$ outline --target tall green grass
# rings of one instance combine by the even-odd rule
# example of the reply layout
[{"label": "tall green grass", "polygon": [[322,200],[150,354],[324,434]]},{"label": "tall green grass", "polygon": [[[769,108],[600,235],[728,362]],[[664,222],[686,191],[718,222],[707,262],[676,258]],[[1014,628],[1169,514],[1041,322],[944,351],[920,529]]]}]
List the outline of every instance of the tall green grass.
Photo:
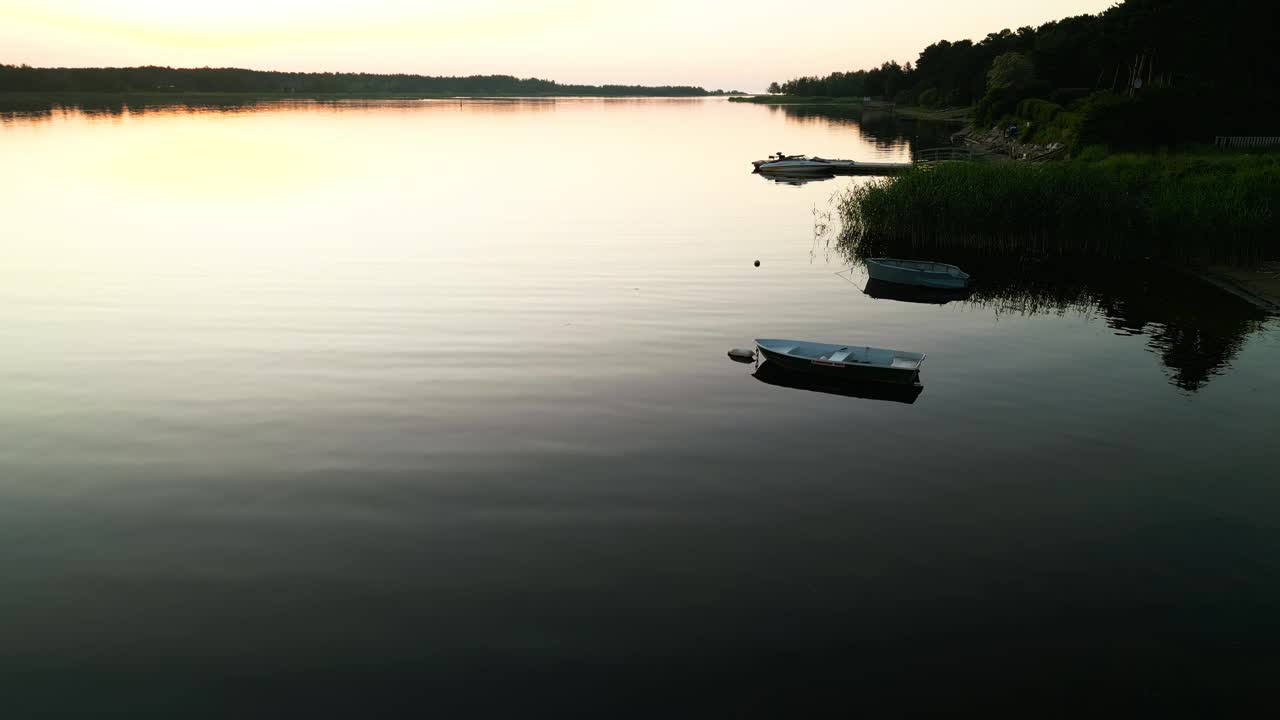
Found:
[{"label": "tall green grass", "polygon": [[1084,153],[1084,159],[1063,163],[947,163],[854,188],[838,202],[844,222],[843,240],[863,257],[882,253],[903,254],[905,250],[948,247],[1006,253],[1124,256],[1158,256],[1171,259],[1248,262],[1280,255],[1280,154],[1246,155],[1201,151],[1155,155]]}]

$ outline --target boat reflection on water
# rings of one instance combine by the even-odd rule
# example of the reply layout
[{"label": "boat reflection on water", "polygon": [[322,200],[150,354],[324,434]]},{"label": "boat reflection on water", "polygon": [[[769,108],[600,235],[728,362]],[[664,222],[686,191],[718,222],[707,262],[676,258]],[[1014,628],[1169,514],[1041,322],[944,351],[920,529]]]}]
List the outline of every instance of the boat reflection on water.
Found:
[{"label": "boat reflection on water", "polygon": [[795,186],[801,186],[808,183],[830,180],[834,178],[835,174],[829,171],[827,172],[800,174],[772,173],[766,173],[754,172],[758,176],[764,178],[772,182]]},{"label": "boat reflection on water", "polygon": [[852,381],[790,370],[775,362],[764,361],[752,375],[755,379],[770,385],[855,398],[913,404],[925,388],[920,384],[902,385],[887,383],[865,382]]},{"label": "boat reflection on water", "polygon": [[972,288],[959,288],[955,289],[941,288],[931,288],[898,284],[876,279],[869,279],[863,291],[867,295],[873,298],[905,302],[942,305],[953,301],[969,299],[973,292]]}]

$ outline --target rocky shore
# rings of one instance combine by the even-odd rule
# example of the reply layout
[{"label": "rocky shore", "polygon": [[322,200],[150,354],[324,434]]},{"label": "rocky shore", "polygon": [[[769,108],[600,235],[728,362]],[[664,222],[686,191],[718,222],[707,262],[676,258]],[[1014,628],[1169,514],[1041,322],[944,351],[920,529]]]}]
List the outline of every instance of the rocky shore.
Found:
[{"label": "rocky shore", "polygon": [[1037,161],[1066,158],[1066,147],[1060,143],[1052,143],[1045,145],[1021,142],[1004,130],[998,129],[979,131],[970,127],[951,135],[952,143],[962,143],[979,154],[997,157],[1005,157],[1016,160]]}]

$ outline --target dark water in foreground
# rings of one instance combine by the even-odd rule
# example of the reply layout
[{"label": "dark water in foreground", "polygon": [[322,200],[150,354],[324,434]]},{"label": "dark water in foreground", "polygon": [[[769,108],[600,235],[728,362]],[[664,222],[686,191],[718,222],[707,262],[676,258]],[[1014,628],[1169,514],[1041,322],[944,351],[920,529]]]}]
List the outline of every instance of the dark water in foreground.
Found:
[{"label": "dark water in foreground", "polygon": [[[1280,497],[1275,448],[1280,326],[1231,297],[1147,265],[1024,284],[988,276],[968,300],[936,305],[865,296],[862,275],[813,236],[813,211],[855,178],[790,187],[750,175],[748,161],[777,150],[880,160],[907,158],[912,133],[945,133],[708,101],[587,101],[280,104],[209,111],[17,114],[0,123],[5,260],[0,273],[0,692],[12,713],[211,715],[568,715],[738,715],[747,709],[793,715],[818,704],[855,714],[1000,703],[1047,716],[1117,698],[1123,706],[1221,710],[1264,698],[1280,667]],[[724,354],[757,336],[857,342],[928,353],[921,395],[910,405],[760,383]]]}]

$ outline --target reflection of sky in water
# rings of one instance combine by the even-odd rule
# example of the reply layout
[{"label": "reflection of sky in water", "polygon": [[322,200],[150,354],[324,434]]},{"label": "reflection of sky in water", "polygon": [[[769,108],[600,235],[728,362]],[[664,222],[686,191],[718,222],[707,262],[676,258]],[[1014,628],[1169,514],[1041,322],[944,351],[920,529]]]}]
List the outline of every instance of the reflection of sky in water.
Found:
[{"label": "reflection of sky in water", "polygon": [[[906,159],[909,147],[882,147],[850,124],[790,121],[786,114],[724,101],[457,102],[272,105],[233,112],[60,113],[0,125],[0,189],[6,259],[0,272],[0,562],[0,678],[22,666],[33,693],[68,675],[127,704],[189,697],[204,685],[269,687],[307,708],[315,683],[360,689],[418,687],[428,669],[442,698],[482,676],[515,682],[588,673],[583,696],[670,681],[654,668],[726,667],[743,682],[769,677],[792,696],[864,675],[954,678],[942,666],[1016,682],[1024,673],[1076,679],[1079,658],[1106,655],[1123,678],[1162,683],[1172,665],[1213,677],[1270,653],[1276,639],[1258,630],[1277,600],[1280,500],[1272,484],[1278,329],[1181,281],[1143,275],[1141,291],[1090,290],[1089,303],[1010,310],[1021,295],[980,284],[971,300],[937,305],[872,299],[834,273],[848,266],[814,242],[814,211],[861,177],[792,186],[760,181],[748,163],[780,149],[856,159]],[[759,336],[854,342],[925,352],[924,392],[910,405],[759,382],[724,353]],[[100,696],[42,693],[67,708]]]}]

